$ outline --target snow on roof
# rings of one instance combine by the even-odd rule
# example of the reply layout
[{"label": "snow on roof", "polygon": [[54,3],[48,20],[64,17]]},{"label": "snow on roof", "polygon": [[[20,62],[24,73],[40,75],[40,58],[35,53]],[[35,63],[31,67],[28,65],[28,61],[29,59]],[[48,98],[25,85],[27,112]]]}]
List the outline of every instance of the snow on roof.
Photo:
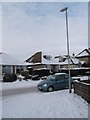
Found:
[{"label": "snow on roof", "polygon": [[1,52],[0,55],[0,64],[3,65],[27,65],[25,63],[18,60],[7,54],[3,52]]},{"label": "snow on roof", "polygon": [[57,73],[54,75],[67,75],[67,73]]},{"label": "snow on roof", "polygon": [[[78,64],[80,61],[77,59],[73,57],[70,57],[69,61],[70,59],[70,64]],[[60,65],[64,65],[63,64],[65,65],[68,64],[68,60],[67,58],[64,62],[60,62]]]},{"label": "snow on roof", "polygon": [[75,58],[76,57],[71,57],[72,60],[74,64],[77,64],[81,61]]},{"label": "snow on roof", "polygon": [[85,51],[79,55],[78,56],[78,57],[83,56],[88,56],[89,54]]},{"label": "snow on roof", "polygon": [[[40,52],[42,53],[41,56],[41,62],[39,61],[35,63],[31,62],[30,65],[36,65],[41,64],[54,65],[67,65],[68,63],[67,55],[61,56],[61,57],[65,58],[65,61],[64,62],[60,62],[58,58],[58,55],[56,58],[51,56],[51,55],[46,54],[45,52]],[[70,57],[70,64],[79,64],[80,60],[79,60],[74,57]],[[35,53],[33,56],[34,58]],[[32,58],[32,57],[31,56],[31,58]],[[30,58],[29,57],[29,59],[30,59]]]},{"label": "snow on roof", "polygon": [[76,57],[89,56],[90,56],[90,48],[86,49],[83,50],[83,51],[76,55]]},{"label": "snow on roof", "polygon": [[61,63],[59,62],[53,58],[52,58],[49,60],[45,59],[42,54],[42,64],[53,64],[57,65],[55,64],[59,65]]},{"label": "snow on roof", "polygon": [[[67,58],[64,62],[60,62],[60,65],[67,65],[68,64],[68,60]],[[71,60],[70,63],[71,64],[72,64]]]},{"label": "snow on roof", "polygon": [[83,63],[84,65],[85,61],[80,61],[82,65]]},{"label": "snow on roof", "polygon": [[34,69],[37,70],[51,70],[48,68],[37,68],[39,69]]},{"label": "snow on roof", "polygon": [[[69,68],[72,70],[79,70],[83,69],[86,70],[84,69],[89,70],[90,68],[82,67],[78,68]],[[63,70],[69,69],[67,68],[60,68]]]}]

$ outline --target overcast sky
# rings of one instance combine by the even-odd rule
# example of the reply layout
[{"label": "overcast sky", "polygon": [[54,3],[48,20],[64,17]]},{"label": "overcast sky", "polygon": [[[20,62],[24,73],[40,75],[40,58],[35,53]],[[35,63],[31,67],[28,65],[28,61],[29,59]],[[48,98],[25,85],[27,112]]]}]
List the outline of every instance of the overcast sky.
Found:
[{"label": "overcast sky", "polygon": [[51,2],[36,2],[13,2],[15,3],[9,2],[7,2],[2,3],[2,45],[3,51],[22,61],[36,52],[41,51],[45,52],[47,54],[56,55],[60,55],[67,54],[66,32],[65,19],[65,13],[61,13],[59,12],[63,7],[68,6],[68,14],[69,32],[70,50],[70,54],[74,53],[76,54],[83,50],[83,49],[88,47],[88,3],[82,2],[75,3]]}]

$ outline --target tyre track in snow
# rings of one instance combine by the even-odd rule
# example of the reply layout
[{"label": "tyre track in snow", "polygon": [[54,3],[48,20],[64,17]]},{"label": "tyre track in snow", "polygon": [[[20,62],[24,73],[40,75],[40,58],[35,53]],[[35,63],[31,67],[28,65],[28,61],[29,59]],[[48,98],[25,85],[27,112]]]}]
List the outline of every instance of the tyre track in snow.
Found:
[{"label": "tyre track in snow", "polygon": [[38,91],[37,87],[35,86],[32,86],[28,87],[16,88],[10,89],[2,90],[2,97],[15,96],[15,95],[24,94],[37,93]]}]

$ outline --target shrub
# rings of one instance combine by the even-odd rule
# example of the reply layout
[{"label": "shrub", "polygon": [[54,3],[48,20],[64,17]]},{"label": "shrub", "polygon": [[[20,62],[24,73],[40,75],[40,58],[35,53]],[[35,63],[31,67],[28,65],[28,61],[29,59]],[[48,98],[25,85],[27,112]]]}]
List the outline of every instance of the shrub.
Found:
[{"label": "shrub", "polygon": [[39,75],[34,75],[36,76],[32,76],[32,80],[40,80],[40,79]]},{"label": "shrub", "polygon": [[13,74],[5,74],[3,78],[3,82],[12,82],[17,80],[17,78],[16,74],[12,73]]},{"label": "shrub", "polygon": [[28,75],[27,76],[26,75],[24,79],[26,79],[24,80],[31,79],[31,77],[32,76]]},{"label": "shrub", "polygon": [[31,76],[29,75],[29,71],[23,71],[22,70],[21,75],[24,76],[24,80],[31,79]]},{"label": "shrub", "polygon": [[29,71],[22,71],[21,74],[23,76],[28,76],[29,75]]},{"label": "shrub", "polygon": [[35,75],[39,75],[39,77],[47,76],[50,75],[50,70],[48,69],[36,69],[38,70],[34,70],[33,73]]}]

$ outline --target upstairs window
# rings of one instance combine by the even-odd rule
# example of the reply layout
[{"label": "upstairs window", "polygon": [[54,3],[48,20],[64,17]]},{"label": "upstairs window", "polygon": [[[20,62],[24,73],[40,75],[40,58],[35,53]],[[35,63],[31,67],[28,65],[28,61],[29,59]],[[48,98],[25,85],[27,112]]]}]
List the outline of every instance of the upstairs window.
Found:
[{"label": "upstairs window", "polygon": [[43,55],[44,58],[48,60],[51,60],[52,56],[48,55]]}]

